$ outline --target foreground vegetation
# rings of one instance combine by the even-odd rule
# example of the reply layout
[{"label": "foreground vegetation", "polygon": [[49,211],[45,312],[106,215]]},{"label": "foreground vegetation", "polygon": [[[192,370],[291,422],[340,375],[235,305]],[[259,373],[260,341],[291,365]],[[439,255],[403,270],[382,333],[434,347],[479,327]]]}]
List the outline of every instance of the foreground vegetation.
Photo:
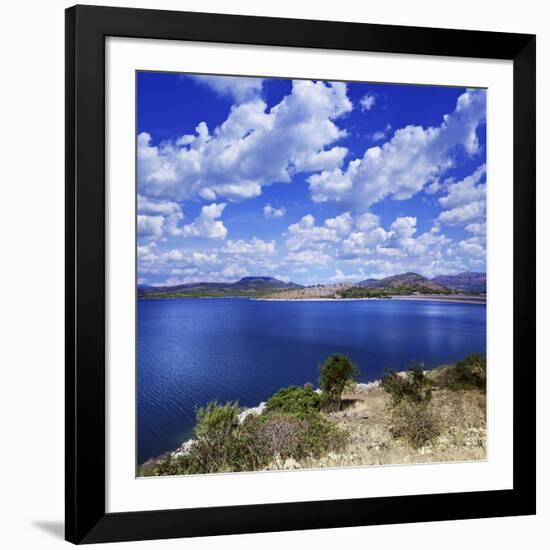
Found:
[{"label": "foreground vegetation", "polygon": [[333,354],[319,367],[319,390],[315,391],[310,383],[302,387],[293,386],[280,390],[269,399],[260,413],[242,415],[237,403],[211,403],[197,410],[194,440],[186,448],[140,465],[139,476],[172,475],[357,465],[480,459],[485,457],[485,409],[486,363],[484,355],[474,354],[455,364],[427,371],[417,364],[404,373],[389,371],[379,383],[357,384],[358,368],[345,355]]}]

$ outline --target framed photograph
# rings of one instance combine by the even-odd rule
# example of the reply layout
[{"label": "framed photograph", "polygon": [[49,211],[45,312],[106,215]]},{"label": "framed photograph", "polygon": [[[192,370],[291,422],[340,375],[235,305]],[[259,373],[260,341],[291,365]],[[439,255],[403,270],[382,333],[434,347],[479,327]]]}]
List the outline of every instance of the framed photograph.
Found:
[{"label": "framed photograph", "polygon": [[66,537],[73,544],[535,514],[535,37],[530,35],[133,9],[75,6],[66,12]]}]

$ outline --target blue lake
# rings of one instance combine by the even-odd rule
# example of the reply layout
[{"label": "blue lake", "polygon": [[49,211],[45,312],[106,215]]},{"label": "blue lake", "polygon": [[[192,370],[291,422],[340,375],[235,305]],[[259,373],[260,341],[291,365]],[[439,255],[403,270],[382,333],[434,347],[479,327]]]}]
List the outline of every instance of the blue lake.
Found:
[{"label": "blue lake", "polygon": [[241,406],[255,406],[282,387],[310,382],[316,385],[318,366],[332,352],[348,354],[359,366],[361,382],[381,378],[386,367],[402,370],[417,360],[429,367],[458,360],[469,353],[486,351],[486,305],[397,300],[290,302],[225,298],[221,299],[138,300],[138,424],[137,429],[138,461],[141,462],[175,448],[192,435],[196,408],[212,400],[223,402],[237,400]]}]

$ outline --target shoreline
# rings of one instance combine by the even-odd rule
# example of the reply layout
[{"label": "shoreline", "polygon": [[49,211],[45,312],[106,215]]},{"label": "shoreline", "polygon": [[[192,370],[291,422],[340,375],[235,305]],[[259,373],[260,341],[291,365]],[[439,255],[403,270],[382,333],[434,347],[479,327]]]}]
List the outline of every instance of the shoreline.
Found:
[{"label": "shoreline", "polygon": [[482,305],[486,305],[486,297],[474,295],[392,295],[385,297],[342,298],[325,298],[321,297],[313,298],[278,298],[274,297],[270,298],[265,297],[243,296],[171,296],[162,297],[160,296],[151,297],[147,296],[142,297],[138,297],[138,300],[162,300],[215,299],[239,299],[255,301],[282,302],[335,302],[358,301],[376,301],[395,300],[418,301],[429,301],[445,303],[461,303]]},{"label": "shoreline", "polygon": [[332,302],[382,300],[397,300],[420,301],[432,301],[446,303],[455,303],[486,304],[486,297],[471,295],[395,295],[382,298],[376,297],[354,298],[265,298],[256,298],[257,301],[269,301],[292,302],[318,302],[323,301]]},{"label": "shoreline", "polygon": [[450,303],[462,303],[479,304],[486,305],[486,296],[468,295],[404,295],[402,296],[396,296],[391,299],[415,301],[436,301]]},{"label": "shoreline", "polygon": [[[410,464],[429,462],[446,462],[485,459],[486,432],[485,415],[485,391],[480,393],[476,387],[453,390],[448,387],[441,387],[434,395],[434,407],[438,412],[438,431],[433,438],[417,447],[392,434],[388,423],[391,419],[388,415],[389,397],[379,378],[369,382],[359,382],[344,392],[343,400],[346,404],[340,410],[326,413],[324,418],[328,418],[333,425],[347,432],[349,440],[345,448],[318,456],[309,455],[298,459],[291,457],[284,459],[277,455],[267,465],[249,471],[269,471],[334,467]],[[176,461],[189,454],[196,443],[196,438],[189,438],[174,449],[146,461],[137,466],[153,468],[165,461]],[[237,420],[241,425],[248,416],[262,414],[266,406],[265,401],[254,407],[244,407],[239,410]],[[145,473],[139,477],[175,475],[183,474],[166,470],[160,473]],[[425,375],[453,367],[453,365],[441,365],[423,371]],[[396,371],[396,376],[405,377],[408,371]]]},{"label": "shoreline", "polygon": [[[174,458],[187,454],[190,450],[192,445],[194,444],[195,438],[191,437],[181,443],[181,445],[175,449],[167,451],[155,457],[152,457],[140,464],[140,466],[148,463],[154,463],[158,462],[167,456]],[[242,423],[247,416],[252,415],[258,415],[262,413],[266,405],[266,401],[262,401],[258,405],[250,407],[243,407],[238,416],[239,423]],[[362,391],[368,393],[378,389],[381,387],[381,378],[368,382],[359,382],[355,384],[356,390]],[[405,376],[407,371],[400,371],[395,373],[399,376]],[[321,393],[320,388],[315,388],[315,393]]]},{"label": "shoreline", "polygon": [[390,297],[384,298],[373,297],[357,298],[325,298],[320,297],[316,298],[254,298],[254,300],[259,301],[297,302],[332,302],[355,301],[383,300],[391,299]]}]

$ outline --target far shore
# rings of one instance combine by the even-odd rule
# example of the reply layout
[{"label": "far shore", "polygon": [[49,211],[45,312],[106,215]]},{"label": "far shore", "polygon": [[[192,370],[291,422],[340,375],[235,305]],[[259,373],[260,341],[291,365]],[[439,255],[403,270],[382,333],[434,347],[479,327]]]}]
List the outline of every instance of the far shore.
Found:
[{"label": "far shore", "polygon": [[486,296],[468,295],[438,295],[419,294],[415,295],[394,295],[383,298],[374,297],[356,298],[274,298],[256,298],[256,300],[261,301],[309,302],[317,302],[326,301],[330,302],[353,301],[390,300],[435,301],[439,302],[481,304],[486,304]]},{"label": "far shore", "polygon": [[257,298],[252,298],[256,301],[269,301],[292,302],[332,302],[355,301],[366,301],[387,300],[392,297],[383,298],[375,297],[353,298],[324,298],[320,297],[314,298],[274,298],[276,297],[269,298],[265,298],[259,297]]},{"label": "far shore", "polygon": [[238,298],[247,300],[262,301],[285,302],[331,302],[364,301],[397,300],[420,301],[431,301],[445,303],[485,304],[486,304],[486,296],[461,294],[453,295],[421,294],[414,295],[390,295],[386,297],[339,298],[318,297],[308,298],[288,298],[266,297],[244,296],[232,296],[228,295],[222,296],[138,296],[138,299],[143,300],[190,299],[219,299]]},{"label": "far shore", "polygon": [[424,300],[446,302],[453,302],[477,304],[486,304],[486,296],[476,295],[459,295],[461,294],[453,295],[423,295],[420,294],[416,295],[405,295],[392,297],[392,299],[405,300]]}]

